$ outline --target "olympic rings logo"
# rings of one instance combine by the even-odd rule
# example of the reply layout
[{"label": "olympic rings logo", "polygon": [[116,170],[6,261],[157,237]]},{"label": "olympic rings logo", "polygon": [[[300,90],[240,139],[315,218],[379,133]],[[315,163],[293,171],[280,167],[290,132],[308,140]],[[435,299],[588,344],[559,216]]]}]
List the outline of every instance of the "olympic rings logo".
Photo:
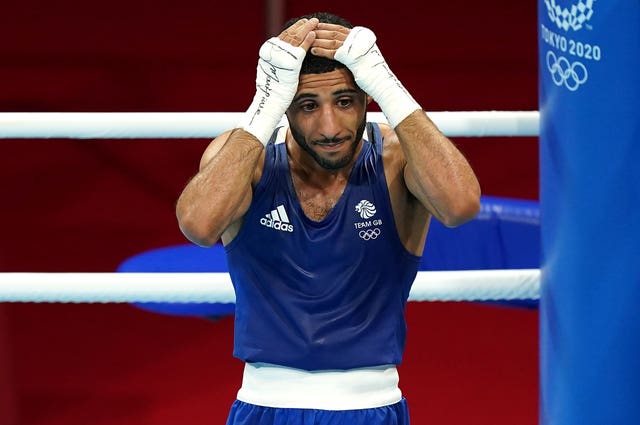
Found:
[{"label": "olympic rings logo", "polygon": [[361,230],[358,235],[364,240],[372,240],[377,239],[377,237],[381,234],[381,230],[379,228],[375,228],[373,229]]},{"label": "olympic rings logo", "polygon": [[588,73],[586,68],[582,63],[578,61],[571,63],[564,57],[557,57],[552,51],[548,51],[546,57],[547,68],[549,70],[554,83],[558,86],[564,86],[571,91],[576,91],[580,85],[586,82],[588,77]]}]

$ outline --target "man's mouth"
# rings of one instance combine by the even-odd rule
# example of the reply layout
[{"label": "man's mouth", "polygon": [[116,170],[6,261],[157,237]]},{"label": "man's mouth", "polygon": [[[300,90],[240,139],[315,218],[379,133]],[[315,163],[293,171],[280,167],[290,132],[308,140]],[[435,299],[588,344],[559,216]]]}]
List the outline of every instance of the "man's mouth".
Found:
[{"label": "man's mouth", "polygon": [[348,138],[344,137],[346,138],[334,139],[328,139],[317,141],[313,141],[314,145],[325,147],[333,147],[338,146],[344,143]]}]

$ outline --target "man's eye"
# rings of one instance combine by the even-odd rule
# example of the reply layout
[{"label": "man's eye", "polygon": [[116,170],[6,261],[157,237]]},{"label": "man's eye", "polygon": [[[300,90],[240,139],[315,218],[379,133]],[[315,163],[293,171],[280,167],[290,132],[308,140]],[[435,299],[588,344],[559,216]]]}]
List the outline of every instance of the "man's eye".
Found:
[{"label": "man's eye", "polygon": [[306,112],[308,112],[313,111],[316,107],[317,106],[313,103],[305,103],[300,106],[300,109]]},{"label": "man's eye", "polygon": [[342,98],[344,99],[339,99],[338,102],[339,106],[346,107],[350,106],[353,102],[352,99],[348,98]]}]

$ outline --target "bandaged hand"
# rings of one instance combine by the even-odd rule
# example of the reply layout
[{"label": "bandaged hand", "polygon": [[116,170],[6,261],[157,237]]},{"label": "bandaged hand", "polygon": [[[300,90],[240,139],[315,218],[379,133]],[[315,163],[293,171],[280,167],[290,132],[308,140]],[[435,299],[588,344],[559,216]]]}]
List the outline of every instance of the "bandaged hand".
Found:
[{"label": "bandaged hand", "polygon": [[251,104],[241,119],[237,127],[242,129],[254,135],[263,145],[267,144],[273,132],[279,123],[294,97],[297,89],[300,69],[307,51],[316,36],[312,30],[317,24],[317,19],[305,20],[299,21],[290,27],[277,37],[273,37],[266,41],[260,48],[257,68],[256,87],[256,93]]},{"label": "bandaged hand", "polygon": [[312,49],[313,54],[331,57],[345,65],[353,74],[356,84],[376,101],[390,124],[394,128],[409,115],[414,111],[422,109],[389,68],[376,43],[376,36],[369,28],[356,26],[350,30],[336,25],[320,24],[316,30],[317,36]]}]

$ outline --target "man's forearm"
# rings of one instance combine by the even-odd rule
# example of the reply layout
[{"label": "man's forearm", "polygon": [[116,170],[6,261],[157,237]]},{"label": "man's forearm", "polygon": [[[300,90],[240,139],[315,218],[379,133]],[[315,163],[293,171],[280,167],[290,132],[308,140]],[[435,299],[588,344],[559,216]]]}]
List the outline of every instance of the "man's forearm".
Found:
[{"label": "man's forearm", "polygon": [[447,137],[443,135],[440,131],[421,109],[412,113],[399,124],[395,130],[404,152],[407,162],[405,173],[405,180],[411,192],[444,224],[448,226],[454,226],[464,223],[477,214],[479,207],[480,187],[474,172],[463,155]]},{"label": "man's forearm", "polygon": [[201,169],[186,186],[177,203],[176,211],[181,229],[187,238],[198,245],[209,246],[218,241],[222,233],[229,225],[243,214],[251,198],[252,180],[263,147],[253,135],[239,129],[233,131],[218,152],[206,163],[202,165]]}]

